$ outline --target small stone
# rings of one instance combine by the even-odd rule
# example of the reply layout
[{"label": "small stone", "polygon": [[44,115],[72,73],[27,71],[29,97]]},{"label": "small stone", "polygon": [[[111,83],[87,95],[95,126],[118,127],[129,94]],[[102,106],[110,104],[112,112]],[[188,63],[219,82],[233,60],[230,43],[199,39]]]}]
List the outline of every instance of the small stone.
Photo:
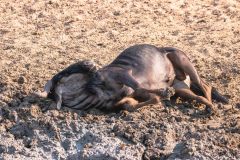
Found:
[{"label": "small stone", "polygon": [[78,119],[78,114],[77,113],[73,113],[73,119],[76,120]]},{"label": "small stone", "polygon": [[10,154],[14,154],[16,152],[16,148],[13,146],[11,146],[7,148],[7,152]]},{"label": "small stone", "polygon": [[115,122],[115,118],[113,117],[106,119],[106,122],[109,123],[114,123]]},{"label": "small stone", "polygon": [[6,152],[7,149],[6,148],[4,145],[0,145],[0,153],[2,153]]},{"label": "small stone", "polygon": [[119,149],[122,150],[125,148],[125,144],[121,143],[123,144],[120,144]]},{"label": "small stone", "polygon": [[26,65],[25,63],[25,68],[29,70],[30,64],[28,62]]},{"label": "small stone", "polygon": [[84,148],[92,148],[94,146],[92,145],[94,144],[88,143],[84,145]]},{"label": "small stone", "polygon": [[24,137],[23,142],[24,146],[27,148],[31,148],[31,143],[32,139],[28,137]]},{"label": "small stone", "polygon": [[114,11],[113,14],[115,16],[119,16],[120,14],[120,12],[118,11]]},{"label": "small stone", "polygon": [[20,76],[18,80],[19,85],[20,84],[22,84],[26,83],[27,80],[26,79],[24,76]]},{"label": "small stone", "polygon": [[33,105],[30,107],[30,112],[31,116],[35,117],[36,118],[40,116],[41,114],[41,108],[40,110],[39,106]]},{"label": "small stone", "polygon": [[182,121],[182,117],[178,116],[176,118],[175,116],[175,120],[178,122],[181,122]]},{"label": "small stone", "polygon": [[217,105],[218,109],[224,109],[224,105],[221,103],[220,103]]},{"label": "small stone", "polygon": [[51,112],[53,117],[58,117],[59,115],[59,111],[57,110],[52,110]]},{"label": "small stone", "polygon": [[231,105],[224,105],[224,109],[227,110],[229,110],[233,108],[233,106]]},{"label": "small stone", "polygon": [[237,103],[236,106],[237,109],[240,109],[240,103]]},{"label": "small stone", "polygon": [[63,147],[66,151],[71,149],[72,147],[72,142],[68,139],[67,139],[63,141],[62,144]]},{"label": "small stone", "polygon": [[11,115],[12,113],[12,117],[14,121],[14,122],[18,122],[19,120],[19,119],[18,115],[16,111],[12,111]]}]

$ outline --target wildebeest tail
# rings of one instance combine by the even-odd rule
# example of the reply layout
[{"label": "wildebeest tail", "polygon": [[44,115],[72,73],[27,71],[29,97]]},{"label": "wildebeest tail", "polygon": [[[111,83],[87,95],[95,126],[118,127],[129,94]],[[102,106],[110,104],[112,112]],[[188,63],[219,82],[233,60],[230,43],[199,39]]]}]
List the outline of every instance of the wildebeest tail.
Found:
[{"label": "wildebeest tail", "polygon": [[[227,104],[229,103],[229,99],[228,99],[220,93],[219,93],[215,87],[212,87],[212,94],[211,92],[212,96],[212,99],[217,100],[215,101],[221,102]],[[204,95],[202,91],[199,86],[193,83],[192,82],[190,87],[191,89],[195,94],[203,96]]]}]

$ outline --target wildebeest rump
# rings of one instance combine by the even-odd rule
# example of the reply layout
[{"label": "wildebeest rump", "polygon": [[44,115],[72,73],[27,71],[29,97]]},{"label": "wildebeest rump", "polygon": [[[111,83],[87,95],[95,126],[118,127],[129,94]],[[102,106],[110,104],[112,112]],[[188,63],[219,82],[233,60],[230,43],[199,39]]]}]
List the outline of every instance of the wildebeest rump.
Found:
[{"label": "wildebeest rump", "polygon": [[[134,106],[135,109],[148,104],[158,103],[159,99],[155,94],[163,94],[165,89],[171,86],[175,87],[176,92],[179,96],[197,100],[211,107],[212,107],[211,96],[213,94],[215,98],[221,101],[226,101],[222,96],[217,94],[215,89],[213,93],[206,83],[201,80],[192,64],[190,62],[187,56],[181,51],[174,48],[165,47],[161,48],[151,45],[135,45],[124,50],[113,62],[97,71],[96,70],[92,71],[89,69],[84,72],[84,67],[79,66],[79,64],[84,66],[87,68],[92,68],[82,64],[93,64],[91,63],[82,62],[71,66],[54,76],[53,79],[48,82],[45,89],[51,99],[53,93],[55,93],[55,98],[58,102],[58,107],[60,107],[62,103],[70,108],[85,109],[96,107],[111,109],[119,105],[123,97],[131,97],[141,101],[144,99],[144,102]],[[190,90],[190,85],[194,86],[195,91],[201,91],[205,97],[197,95]]]}]

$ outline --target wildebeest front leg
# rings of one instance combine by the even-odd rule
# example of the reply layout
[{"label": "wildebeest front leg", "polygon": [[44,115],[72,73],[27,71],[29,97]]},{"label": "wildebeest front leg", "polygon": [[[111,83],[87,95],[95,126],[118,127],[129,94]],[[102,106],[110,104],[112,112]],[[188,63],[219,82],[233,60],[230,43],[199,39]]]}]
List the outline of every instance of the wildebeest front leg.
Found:
[{"label": "wildebeest front leg", "polygon": [[134,97],[126,97],[121,100],[118,102],[116,104],[114,108],[116,109],[117,108],[122,108],[128,110],[130,112],[134,111],[142,107],[147,105],[151,105],[156,104],[160,102],[160,100],[159,96],[152,94],[151,94],[148,100],[144,101],[145,102],[141,102],[137,101]]},{"label": "wildebeest front leg", "polygon": [[[135,91],[128,97],[124,98],[115,105],[118,106],[123,106],[123,108],[128,109],[126,110],[132,111],[147,105],[154,104],[156,104],[160,102],[160,99],[158,95],[163,96],[165,95],[165,90],[161,89],[146,89],[140,86],[138,82],[128,73],[118,73],[118,74],[115,78],[117,81],[127,86],[132,88]],[[140,101],[142,101],[139,103],[137,102]],[[135,102],[134,100],[135,98]],[[136,101],[137,99],[138,101]]]}]

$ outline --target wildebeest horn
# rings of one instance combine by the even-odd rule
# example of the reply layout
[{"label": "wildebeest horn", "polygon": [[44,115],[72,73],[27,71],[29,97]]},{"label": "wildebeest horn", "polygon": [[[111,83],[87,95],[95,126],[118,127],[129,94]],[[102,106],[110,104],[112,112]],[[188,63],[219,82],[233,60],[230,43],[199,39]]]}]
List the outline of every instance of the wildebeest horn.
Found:
[{"label": "wildebeest horn", "polygon": [[60,88],[59,87],[56,91],[56,95],[57,109],[59,109],[60,111],[62,104],[62,89]]},{"label": "wildebeest horn", "polygon": [[42,92],[34,92],[33,94],[40,97],[45,98],[47,97],[51,89],[53,84],[52,85],[52,80],[50,80],[45,84],[44,89],[44,91]]}]

